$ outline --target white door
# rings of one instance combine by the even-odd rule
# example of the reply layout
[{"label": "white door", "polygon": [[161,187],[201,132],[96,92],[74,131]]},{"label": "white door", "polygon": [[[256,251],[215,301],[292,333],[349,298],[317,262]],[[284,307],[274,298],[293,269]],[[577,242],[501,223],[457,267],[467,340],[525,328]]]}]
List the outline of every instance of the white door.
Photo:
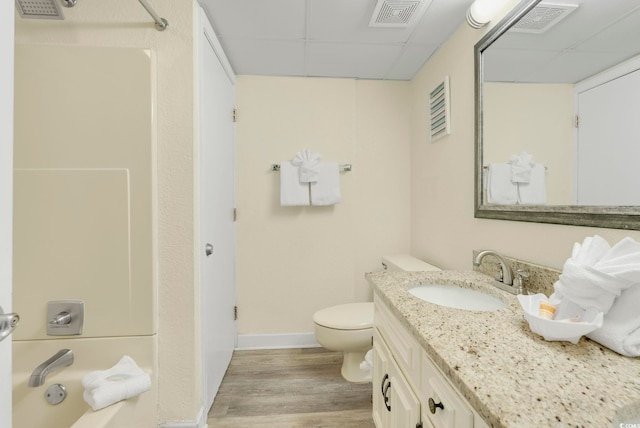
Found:
[{"label": "white door", "polygon": [[[14,62],[13,58],[14,44],[14,2],[0,2],[0,77],[0,142],[0,304],[5,312],[10,312],[12,303],[12,193],[13,181],[13,72]],[[0,343],[0,427],[11,427],[12,403],[12,384],[11,335]]]},{"label": "white door", "polygon": [[629,205],[636,206],[640,205],[640,170],[637,166],[637,160],[640,156],[640,123],[638,116],[640,109],[640,69],[578,94],[578,113],[579,117],[577,159],[577,204],[582,205],[603,205],[608,206]]},{"label": "white door", "polygon": [[200,10],[200,28],[198,45],[199,123],[199,219],[201,306],[202,363],[204,412],[208,410],[213,402],[234,350],[236,341],[236,323],[234,317],[234,309],[236,301],[235,274],[235,245],[236,237],[234,217],[235,195],[235,127],[233,119],[235,100],[235,78],[204,12]]}]

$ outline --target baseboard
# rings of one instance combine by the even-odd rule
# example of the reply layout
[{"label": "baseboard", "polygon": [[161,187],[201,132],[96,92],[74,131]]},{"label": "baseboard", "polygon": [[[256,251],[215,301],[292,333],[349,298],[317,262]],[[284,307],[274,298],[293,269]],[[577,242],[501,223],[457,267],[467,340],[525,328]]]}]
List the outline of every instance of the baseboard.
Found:
[{"label": "baseboard", "polygon": [[304,348],[320,347],[315,338],[314,333],[298,333],[294,334],[267,334],[245,335],[238,335],[236,350],[242,350],[269,349]]},{"label": "baseboard", "polygon": [[207,419],[207,411],[201,408],[195,421],[168,422],[160,424],[157,428],[208,428]]}]

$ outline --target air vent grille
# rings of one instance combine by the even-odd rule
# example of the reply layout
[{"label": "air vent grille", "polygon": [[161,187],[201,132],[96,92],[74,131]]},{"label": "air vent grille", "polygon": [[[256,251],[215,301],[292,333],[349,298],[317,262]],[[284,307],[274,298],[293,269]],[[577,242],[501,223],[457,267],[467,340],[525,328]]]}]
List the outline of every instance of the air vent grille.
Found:
[{"label": "air vent grille", "polygon": [[430,132],[431,142],[450,134],[450,118],[449,95],[449,78],[447,75],[443,82],[438,85],[430,94]]},{"label": "air vent grille", "polygon": [[565,18],[571,13],[577,9],[579,5],[567,4],[557,4],[541,2],[517,22],[509,31],[528,33],[535,33],[537,34],[545,32]]},{"label": "air vent grille", "polygon": [[20,0],[15,3],[22,18],[34,18],[57,19],[63,19],[63,15],[56,0]]},{"label": "air vent grille", "polygon": [[427,0],[379,0],[375,8],[369,24],[370,27],[407,27],[418,19],[426,9],[425,4]]}]

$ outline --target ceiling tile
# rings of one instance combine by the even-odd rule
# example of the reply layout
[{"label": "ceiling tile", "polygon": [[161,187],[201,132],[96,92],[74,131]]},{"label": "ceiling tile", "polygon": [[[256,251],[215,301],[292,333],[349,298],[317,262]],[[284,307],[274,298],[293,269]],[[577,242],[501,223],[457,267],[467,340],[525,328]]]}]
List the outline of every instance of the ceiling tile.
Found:
[{"label": "ceiling tile", "polygon": [[244,0],[210,0],[201,2],[219,37],[233,37],[271,39],[295,39],[302,40],[305,36],[305,30],[306,10],[305,1],[297,0],[270,0],[266,1]]},{"label": "ceiling tile", "polygon": [[236,74],[274,75],[293,76],[304,76],[305,43],[301,41],[297,42],[261,40],[227,39],[219,39]]},{"label": "ceiling tile", "polygon": [[402,51],[402,45],[327,43],[319,43],[309,42],[307,46],[307,76],[341,77],[350,76],[355,78],[374,79],[384,77]]},{"label": "ceiling tile", "polygon": [[438,45],[413,45],[405,47],[400,56],[388,73],[384,78],[391,80],[411,80],[424,64],[438,48]]}]

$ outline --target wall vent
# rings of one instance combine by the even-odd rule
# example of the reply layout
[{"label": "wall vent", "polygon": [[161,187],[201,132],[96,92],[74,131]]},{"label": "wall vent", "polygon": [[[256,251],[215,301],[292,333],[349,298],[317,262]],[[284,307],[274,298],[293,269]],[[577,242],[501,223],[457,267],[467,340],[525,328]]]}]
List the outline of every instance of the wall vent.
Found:
[{"label": "wall vent", "polygon": [[443,82],[438,85],[430,94],[430,138],[432,142],[438,139],[450,134],[450,113],[449,78],[447,75]]},{"label": "wall vent", "polygon": [[577,9],[579,5],[571,4],[558,4],[541,2],[530,11],[515,24],[509,31],[525,33],[532,33],[539,34],[547,31]]},{"label": "wall vent", "polygon": [[378,0],[369,24],[370,27],[375,27],[406,28],[418,21],[432,0]]}]

